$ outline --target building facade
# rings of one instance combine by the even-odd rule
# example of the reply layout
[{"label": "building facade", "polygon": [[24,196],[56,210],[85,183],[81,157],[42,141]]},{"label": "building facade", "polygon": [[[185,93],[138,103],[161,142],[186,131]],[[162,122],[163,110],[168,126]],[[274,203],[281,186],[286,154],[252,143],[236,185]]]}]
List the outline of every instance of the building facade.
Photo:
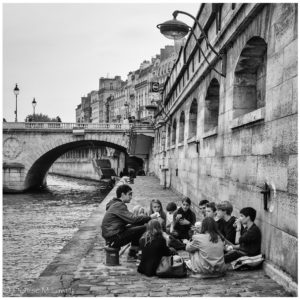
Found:
[{"label": "building facade", "polygon": [[[262,251],[266,256],[266,260],[280,269],[297,281],[297,255],[298,251],[297,210],[297,78],[297,4],[246,4],[242,3],[236,4],[214,4],[201,4],[197,18],[215,49],[222,54],[221,60],[207,47],[205,39],[200,40],[203,51],[210,65],[199,50],[193,36],[189,35],[164,86],[163,96],[164,110],[167,116],[162,123],[157,124],[153,152],[153,171],[161,178],[161,183],[189,197],[197,203],[202,199],[217,202],[228,199],[234,206],[234,214],[238,216],[238,212],[242,207],[251,206],[257,210],[256,222],[262,231]],[[265,182],[272,190],[265,210],[262,192],[265,188]],[[197,37],[201,37],[199,28],[195,23],[193,28]]]},{"label": "building facade", "polygon": [[[175,46],[166,45],[165,48],[160,49],[160,54],[158,54],[149,61],[145,60],[141,63],[139,69],[129,72],[126,81],[122,81],[120,75],[113,78],[107,78],[101,77],[99,80],[99,89],[90,92],[86,97],[82,97],[81,106],[77,106],[76,111],[76,122],[90,122],[95,123],[116,122],[120,122],[129,117],[133,120],[146,121],[152,118],[152,113],[146,109],[146,105],[149,105],[153,99],[150,89],[151,81],[159,82],[160,86],[163,86],[170,73],[178,54],[178,50],[185,41],[177,41]],[[90,111],[88,114],[88,105]]]}]

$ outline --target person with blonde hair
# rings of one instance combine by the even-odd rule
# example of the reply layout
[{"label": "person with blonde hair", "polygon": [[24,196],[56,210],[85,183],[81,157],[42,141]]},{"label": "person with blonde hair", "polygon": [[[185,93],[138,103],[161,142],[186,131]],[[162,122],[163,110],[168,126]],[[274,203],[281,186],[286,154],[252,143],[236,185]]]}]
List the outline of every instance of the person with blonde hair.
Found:
[{"label": "person with blonde hair", "polygon": [[134,215],[148,215],[145,208],[140,205],[135,205],[137,206],[134,206],[132,211]]},{"label": "person with blonde hair", "polygon": [[152,276],[156,275],[156,271],[162,257],[171,255],[175,252],[167,246],[165,238],[163,237],[163,233],[162,228],[160,222],[156,219],[152,219],[147,224],[146,231],[140,240],[140,247],[142,252],[141,257],[140,263],[138,267],[138,272],[146,275],[147,276]]},{"label": "person with blonde hair", "polygon": [[165,212],[164,212],[162,204],[160,200],[158,199],[152,199],[150,203],[150,215],[157,212],[161,215],[158,217],[158,221],[160,222],[163,231],[166,231],[166,223],[167,217]]}]

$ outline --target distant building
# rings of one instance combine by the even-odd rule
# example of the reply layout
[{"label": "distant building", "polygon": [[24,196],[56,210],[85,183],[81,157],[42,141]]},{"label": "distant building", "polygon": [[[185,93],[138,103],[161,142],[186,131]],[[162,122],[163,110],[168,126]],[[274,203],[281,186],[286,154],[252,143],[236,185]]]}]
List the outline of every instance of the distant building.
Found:
[{"label": "distant building", "polygon": [[98,90],[96,91],[92,91],[91,94],[91,122],[94,123],[99,123],[100,116],[100,112],[103,111],[100,107],[100,101],[99,92]]},{"label": "distant building", "polygon": [[76,121],[77,123],[81,123],[82,122],[82,118],[81,120],[82,113],[81,104],[79,104],[76,109]]},{"label": "distant building", "polygon": [[100,111],[99,118],[99,123],[106,122],[108,122],[107,123],[112,121],[110,117],[112,116],[113,112],[113,104],[112,102],[114,98],[114,96],[117,90],[121,88],[123,81],[122,81],[120,76],[116,76],[113,78],[107,78],[101,77],[99,80],[99,106],[102,111]]},{"label": "distant building", "polygon": [[146,110],[146,106],[150,104],[153,99],[154,95],[150,90],[151,82],[158,82],[161,90],[168,77],[180,50],[181,46],[184,45],[185,40],[181,41],[176,41],[175,46],[166,46],[160,50],[160,54],[158,54],[150,60],[145,60],[141,63],[139,69],[129,72],[126,81],[122,81],[121,77],[117,76],[110,78],[101,77],[99,80],[99,89],[90,92],[86,97],[82,97],[81,104],[76,107],[76,122],[90,122],[94,123],[117,122],[121,122],[128,117],[130,120],[145,121],[152,119],[152,112]]},{"label": "distant building", "polygon": [[91,121],[91,93],[89,93],[86,97],[82,97],[81,100],[82,120],[83,118],[82,122],[86,123],[90,123]]},{"label": "distant building", "polygon": [[126,86],[127,82],[124,82],[122,86],[115,93],[114,99],[111,102],[110,118],[111,122],[120,123],[129,116],[127,116],[128,110],[128,106],[126,109],[125,102],[127,105],[126,92]]}]

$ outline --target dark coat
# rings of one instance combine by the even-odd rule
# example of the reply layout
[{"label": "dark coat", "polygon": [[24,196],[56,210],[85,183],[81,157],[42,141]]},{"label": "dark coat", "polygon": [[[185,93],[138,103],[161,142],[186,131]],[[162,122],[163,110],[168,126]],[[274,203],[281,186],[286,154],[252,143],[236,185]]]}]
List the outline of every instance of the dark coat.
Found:
[{"label": "dark coat", "polygon": [[241,250],[247,253],[247,255],[251,256],[255,256],[261,253],[261,232],[260,230],[255,223],[248,229],[243,227],[242,232],[240,239],[239,238],[240,250]]},{"label": "dark coat", "polygon": [[235,244],[235,242],[236,228],[233,226],[236,220],[237,219],[233,216],[231,216],[231,217],[227,222],[223,219],[218,220],[217,225],[218,223],[218,228],[220,232],[224,237],[227,240],[233,244]]},{"label": "dark coat", "polygon": [[108,238],[120,233],[126,230],[126,225],[131,224],[138,225],[142,225],[148,222],[151,218],[147,216],[140,215],[138,216],[130,212],[125,204],[121,200],[117,198],[113,198],[106,206],[106,212],[102,222],[102,235],[104,238]]},{"label": "dark coat", "polygon": [[194,225],[196,221],[196,217],[194,212],[189,209],[185,212],[181,207],[175,212],[174,216],[174,220],[176,220],[176,216],[179,214],[183,215],[182,216],[182,219],[185,219],[189,221],[191,223],[188,225],[182,225],[178,222],[180,221],[175,221],[174,230],[177,231],[179,240],[180,239],[189,239],[189,231],[192,225]]},{"label": "dark coat", "polygon": [[172,254],[170,249],[169,249],[166,244],[166,240],[161,236],[154,238],[151,242],[146,245],[145,244],[145,239],[143,236],[140,240],[140,247],[142,251],[142,254],[141,261],[138,267],[138,272],[139,272],[148,276],[154,276],[156,275],[156,271],[162,257],[165,256],[169,256]]}]

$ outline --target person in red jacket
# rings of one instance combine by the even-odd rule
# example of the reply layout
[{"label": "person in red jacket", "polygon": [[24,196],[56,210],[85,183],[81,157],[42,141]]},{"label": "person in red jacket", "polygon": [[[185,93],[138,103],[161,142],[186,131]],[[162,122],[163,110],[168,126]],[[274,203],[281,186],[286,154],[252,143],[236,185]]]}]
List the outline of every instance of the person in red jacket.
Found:
[{"label": "person in red jacket", "polygon": [[[157,218],[158,213],[155,213],[150,216],[142,215],[136,215],[129,211],[126,204],[131,202],[132,196],[132,188],[125,184],[119,186],[116,191],[116,198],[113,198],[106,206],[106,212],[103,219],[101,229],[102,227],[102,235],[108,246],[115,248],[119,248],[131,242],[131,247],[127,259],[130,261],[135,261],[137,257],[137,253],[139,249],[139,240],[146,229],[145,223],[152,219]],[[129,224],[133,226],[128,227]]]}]

